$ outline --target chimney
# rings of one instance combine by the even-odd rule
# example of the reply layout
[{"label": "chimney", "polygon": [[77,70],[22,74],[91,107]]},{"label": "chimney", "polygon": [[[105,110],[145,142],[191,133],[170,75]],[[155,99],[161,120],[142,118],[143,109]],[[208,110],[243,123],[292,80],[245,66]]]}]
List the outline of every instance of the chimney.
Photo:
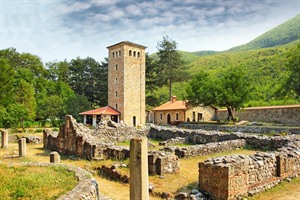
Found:
[{"label": "chimney", "polygon": [[176,96],[172,96],[171,100],[173,104],[176,100]]}]

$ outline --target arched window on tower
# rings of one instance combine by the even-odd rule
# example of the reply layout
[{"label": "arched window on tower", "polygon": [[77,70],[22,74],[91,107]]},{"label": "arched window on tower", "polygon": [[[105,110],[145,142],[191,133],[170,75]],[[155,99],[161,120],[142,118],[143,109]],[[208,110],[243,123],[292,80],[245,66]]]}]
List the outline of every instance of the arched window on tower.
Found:
[{"label": "arched window on tower", "polygon": [[118,110],[118,106],[119,105],[115,104],[115,109]]},{"label": "arched window on tower", "polygon": [[140,52],[138,52],[137,55],[138,58],[140,58]]},{"label": "arched window on tower", "polygon": [[118,92],[116,91],[115,93],[115,97],[118,97]]},{"label": "arched window on tower", "polygon": [[132,52],[133,51],[129,50],[129,56],[132,56]]},{"label": "arched window on tower", "polygon": [[116,56],[117,58],[118,56],[118,51],[115,52]]},{"label": "arched window on tower", "polygon": [[119,50],[119,56],[121,56],[121,50]]},{"label": "arched window on tower", "polygon": [[115,70],[118,70],[118,65],[116,64],[115,66]]},{"label": "arched window on tower", "polygon": [[115,53],[113,51],[112,55],[113,59],[115,57]]},{"label": "arched window on tower", "polygon": [[118,84],[118,80],[119,79],[115,78],[115,84]]},{"label": "arched window on tower", "polygon": [[133,52],[133,57],[136,57],[136,51]]}]

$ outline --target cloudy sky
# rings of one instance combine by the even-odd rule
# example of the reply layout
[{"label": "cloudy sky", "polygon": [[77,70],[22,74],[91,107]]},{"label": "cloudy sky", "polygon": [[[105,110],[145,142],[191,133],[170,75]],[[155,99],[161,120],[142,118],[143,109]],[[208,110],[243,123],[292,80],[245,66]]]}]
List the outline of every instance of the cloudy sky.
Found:
[{"label": "cloudy sky", "polygon": [[246,43],[265,32],[300,13],[300,0],[79,0],[0,0],[0,49],[12,47],[16,48],[18,52],[27,52],[40,56],[43,62],[58,60],[71,59],[78,57],[85,58],[89,56],[101,62],[107,55],[106,47],[121,41],[131,41],[148,47],[147,52],[152,53],[156,51],[157,42],[167,35],[175,40],[178,44],[178,49],[186,51],[213,50],[225,50],[238,45]]}]

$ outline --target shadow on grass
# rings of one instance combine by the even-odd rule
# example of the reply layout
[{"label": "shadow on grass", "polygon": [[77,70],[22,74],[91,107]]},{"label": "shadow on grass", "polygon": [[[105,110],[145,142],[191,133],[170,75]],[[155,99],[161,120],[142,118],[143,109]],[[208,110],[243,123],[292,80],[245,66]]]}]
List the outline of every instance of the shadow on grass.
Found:
[{"label": "shadow on grass", "polygon": [[198,183],[196,180],[195,182],[189,183],[189,184],[178,189],[177,192],[183,192],[192,193],[190,192],[194,189],[197,189],[198,191]]}]

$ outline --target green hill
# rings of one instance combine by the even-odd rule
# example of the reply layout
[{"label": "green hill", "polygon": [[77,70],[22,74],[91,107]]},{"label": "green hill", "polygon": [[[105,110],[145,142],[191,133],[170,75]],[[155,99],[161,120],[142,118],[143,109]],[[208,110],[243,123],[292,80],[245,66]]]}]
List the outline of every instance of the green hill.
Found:
[{"label": "green hill", "polygon": [[255,49],[272,47],[279,46],[292,42],[298,39],[300,35],[300,14],[293,18],[281,24],[267,32],[258,37],[246,44],[239,46],[231,48],[229,51],[238,51],[251,50]]},{"label": "green hill", "polygon": [[201,51],[192,52],[192,53],[198,56],[200,56],[213,55],[219,53],[219,51],[205,50]]},{"label": "green hill", "polygon": [[253,79],[253,85],[254,89],[251,103],[250,101],[246,106],[259,106],[266,105],[285,104],[298,103],[292,99],[285,99],[281,96],[277,96],[277,93],[288,76],[287,62],[288,58],[287,59],[288,52],[300,43],[300,38],[292,43],[286,45],[275,47],[260,49],[243,51],[233,52],[223,52],[218,54],[200,57],[190,65],[190,74],[197,74],[202,69],[206,71],[214,72],[231,66],[241,66],[244,70],[245,73]]}]

